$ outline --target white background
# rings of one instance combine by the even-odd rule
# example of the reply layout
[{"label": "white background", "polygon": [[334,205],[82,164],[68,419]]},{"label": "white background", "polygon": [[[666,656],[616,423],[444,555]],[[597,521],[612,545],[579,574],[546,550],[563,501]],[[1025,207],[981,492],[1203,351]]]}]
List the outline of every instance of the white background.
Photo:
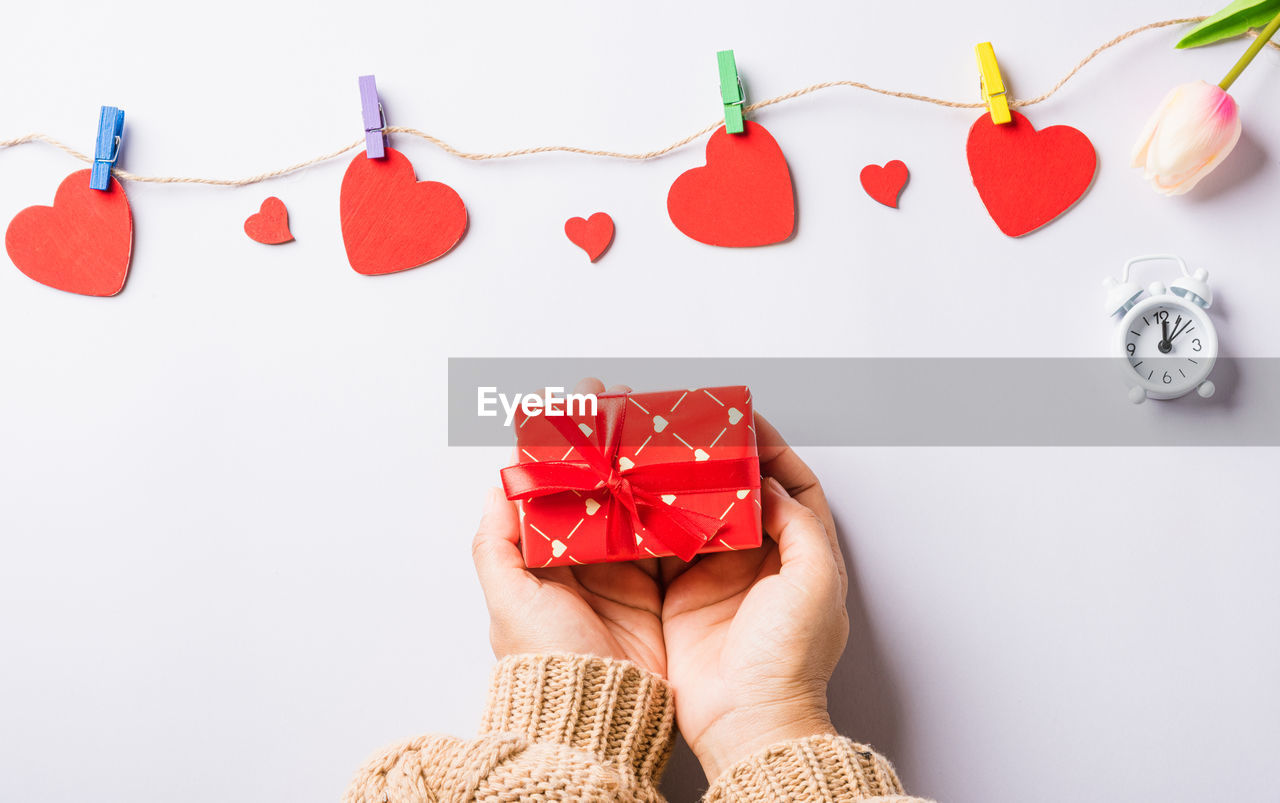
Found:
[{"label": "white background", "polygon": [[[963,161],[965,133],[977,114],[837,88],[758,113],[788,155],[800,206],[796,239],[764,250],[716,250],[683,238],[665,217],[665,191],[677,174],[702,162],[700,144],[646,165],[563,155],[471,164],[397,135],[420,177],[450,182],[470,208],[470,233],[451,256],[406,274],[366,279],[346,266],[338,224],[338,186],[347,158],[248,189],[129,184],[136,245],[127,289],[113,300],[68,296],[0,268],[0,800],[331,801],[376,747],[427,730],[473,733],[488,681],[487,622],[469,560],[469,537],[505,450],[447,448],[443,412],[448,356],[1082,356],[1106,353],[1114,327],[1099,311],[1099,280],[1135,254],[1170,250],[1212,271],[1224,354],[1279,357],[1275,312],[1280,285],[1274,249],[1280,145],[1280,56],[1266,51],[1234,89],[1247,133],[1227,163],[1187,198],[1158,198],[1126,161],[1147,114],[1175,83],[1221,77],[1245,44],[1176,53],[1177,30],[1144,34],[1099,58],[1052,100],[1028,110],[1034,124],[1072,123],[1090,135],[1100,155],[1096,184],[1082,203],[1057,223],[1018,241],[1002,236],[980,206]],[[855,579],[853,640],[830,693],[838,726],[892,756],[910,791],[954,801],[1275,800],[1275,756],[1280,749],[1280,578],[1274,449],[1025,449],[804,449],[830,492]],[[307,3],[12,4],[0,33],[0,138],[41,130],[90,151],[101,103],[127,110],[123,168],[149,175],[245,176],[338,148],[361,134],[356,75],[375,72],[391,124],[415,125],[468,150],[499,150],[548,142],[643,151],[680,138],[719,117],[715,50],[733,47],[753,101],[822,80],[851,79],[964,101],[978,97],[973,44],[993,40],[1014,97],[1042,93],[1093,47],[1134,26],[1204,8],[1147,0],[1119,3],[652,3],[628,12],[600,3]],[[0,151],[0,220],[51,198],[60,179],[83,166],[46,145]],[[563,238],[565,218],[606,209],[619,225],[613,249],[595,266]],[[860,167],[896,157],[913,171],[898,212],[873,204],[856,185]],[[240,225],[272,193],[287,202],[297,243],[272,248],[248,241]],[[691,799],[704,780],[681,752],[665,787],[675,799]]]}]

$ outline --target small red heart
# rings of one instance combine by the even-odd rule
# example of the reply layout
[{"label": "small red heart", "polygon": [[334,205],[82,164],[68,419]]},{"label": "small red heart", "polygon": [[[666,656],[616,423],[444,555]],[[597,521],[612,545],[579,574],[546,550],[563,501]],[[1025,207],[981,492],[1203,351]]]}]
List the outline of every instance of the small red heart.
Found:
[{"label": "small red heart", "polygon": [[860,183],[870,197],[883,205],[893,208],[898,208],[898,198],[908,179],[909,173],[907,166],[900,160],[893,160],[882,166],[872,164],[866,165],[860,172]]},{"label": "small red heart", "polygon": [[467,228],[467,210],[460,196],[449,185],[432,181],[417,181],[412,165],[405,155],[388,147],[383,158],[369,158],[362,152],[351,161],[344,175],[340,192],[341,229],[349,261],[353,269],[364,275],[378,275],[402,271],[422,265],[446,254],[460,241]]},{"label": "small red heart", "polygon": [[1012,123],[997,125],[991,121],[990,115],[984,113],[971,127],[967,143],[967,156],[974,183],[987,210],[1002,232],[1011,237],[1024,235],[1048,223],[1069,209],[1090,187],[1096,171],[1097,158],[1093,145],[1083,133],[1071,126],[1057,125],[1037,131],[1021,113],[1012,112]]},{"label": "small red heart", "polygon": [[565,222],[564,231],[570,241],[585,251],[593,263],[607,250],[614,236],[615,228],[613,220],[606,212],[593,213],[588,219],[574,217]]},{"label": "small red heart", "polygon": [[132,240],[132,220],[130,207],[123,186],[112,176],[106,191],[90,189],[90,169],[72,173],[62,181],[56,192],[53,206],[31,206],[19,212],[9,224],[5,239],[7,252],[18,269],[34,280],[59,290],[91,296],[113,296],[123,289],[130,261]]},{"label": "small red heart", "polygon": [[728,134],[723,126],[711,135],[706,147],[706,165],[682,173],[670,187],[667,206],[670,218],[679,230],[694,240],[716,246],[747,247],[773,244],[787,239],[793,234],[795,217],[794,190],[785,157],[774,139],[763,126],[747,120],[743,134]]},{"label": "small red heart", "polygon": [[284,203],[278,198],[273,196],[265,199],[260,206],[260,211],[248,217],[244,223],[244,231],[254,241],[265,244],[280,244],[294,240],[289,228],[288,221],[288,213]]}]

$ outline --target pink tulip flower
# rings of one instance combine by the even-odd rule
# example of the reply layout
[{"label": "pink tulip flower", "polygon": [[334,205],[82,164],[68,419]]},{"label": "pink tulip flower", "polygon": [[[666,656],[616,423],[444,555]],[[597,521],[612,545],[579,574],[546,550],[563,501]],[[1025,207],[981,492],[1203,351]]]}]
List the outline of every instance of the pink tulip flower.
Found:
[{"label": "pink tulip flower", "polygon": [[1148,123],[1133,152],[1132,166],[1144,168],[1144,175],[1158,192],[1167,195],[1177,195],[1187,192],[1226,158],[1238,141],[1242,128],[1237,105],[1232,97],[1220,87],[1203,81],[1197,81],[1176,87],[1165,98]]}]

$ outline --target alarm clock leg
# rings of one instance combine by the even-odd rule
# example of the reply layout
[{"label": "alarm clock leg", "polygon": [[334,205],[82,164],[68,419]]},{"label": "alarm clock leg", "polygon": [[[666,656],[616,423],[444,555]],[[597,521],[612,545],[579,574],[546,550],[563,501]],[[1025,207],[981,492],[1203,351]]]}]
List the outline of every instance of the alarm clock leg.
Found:
[{"label": "alarm clock leg", "polygon": [[1143,402],[1147,399],[1146,391],[1140,387],[1135,386],[1130,388],[1128,396],[1130,401],[1135,404],[1139,404]]},{"label": "alarm clock leg", "polygon": [[1197,387],[1198,395],[1202,398],[1209,398],[1215,393],[1216,388],[1213,382],[1207,380]]}]

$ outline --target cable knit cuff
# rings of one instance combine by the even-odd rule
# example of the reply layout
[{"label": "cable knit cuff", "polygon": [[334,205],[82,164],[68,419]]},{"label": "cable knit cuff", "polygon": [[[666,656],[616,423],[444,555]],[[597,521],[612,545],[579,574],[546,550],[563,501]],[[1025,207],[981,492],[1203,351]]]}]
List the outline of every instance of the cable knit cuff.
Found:
[{"label": "cable knit cuff", "polygon": [[481,734],[506,733],[520,734],[534,742],[552,742],[587,751],[606,763],[613,764],[639,781],[657,781],[670,754],[674,728],[674,700],[670,686],[661,678],[629,662],[578,655],[516,655],[500,660],[493,673],[489,699],[481,726]]},{"label": "cable knit cuff", "polygon": [[888,798],[906,801],[900,782],[888,761],[867,747],[840,736],[822,735],[775,744],[732,766],[719,777],[707,792],[704,801],[809,801],[838,802]]}]

